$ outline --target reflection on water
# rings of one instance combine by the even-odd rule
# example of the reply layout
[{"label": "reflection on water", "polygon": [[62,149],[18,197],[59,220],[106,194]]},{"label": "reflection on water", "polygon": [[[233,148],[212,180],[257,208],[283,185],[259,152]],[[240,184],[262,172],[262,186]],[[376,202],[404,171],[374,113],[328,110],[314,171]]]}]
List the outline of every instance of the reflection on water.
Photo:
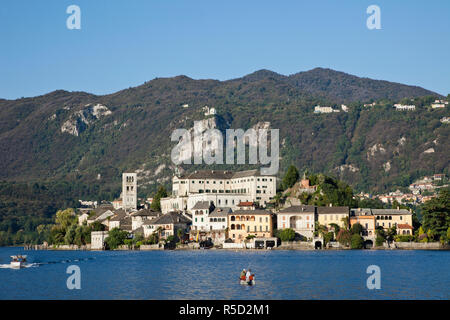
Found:
[{"label": "reflection on water", "polygon": [[[199,251],[105,252],[61,251],[27,251],[29,263],[40,267],[16,270],[0,269],[0,282],[2,287],[9,287],[15,290],[0,290],[0,299],[450,299],[450,278],[449,271],[450,253],[441,251],[256,251],[238,252],[197,250]],[[381,267],[381,290],[367,290],[366,285],[366,267],[373,264]],[[73,263],[81,268],[81,290],[68,290],[66,286],[66,268]],[[251,269],[256,276],[256,286],[241,286],[238,277],[242,268]],[[24,253],[18,248],[0,248],[0,263],[8,264],[10,255]]]}]

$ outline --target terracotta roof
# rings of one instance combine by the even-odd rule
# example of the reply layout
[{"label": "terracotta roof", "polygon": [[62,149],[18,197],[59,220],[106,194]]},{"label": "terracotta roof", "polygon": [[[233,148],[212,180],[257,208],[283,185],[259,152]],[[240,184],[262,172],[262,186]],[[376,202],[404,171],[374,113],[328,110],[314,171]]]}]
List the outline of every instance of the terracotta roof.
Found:
[{"label": "terracotta roof", "polygon": [[413,227],[407,224],[397,224],[397,228],[402,229],[413,229]]},{"label": "terracotta roof", "polygon": [[246,201],[245,202],[241,202],[236,206],[253,206],[255,205],[254,202]]}]

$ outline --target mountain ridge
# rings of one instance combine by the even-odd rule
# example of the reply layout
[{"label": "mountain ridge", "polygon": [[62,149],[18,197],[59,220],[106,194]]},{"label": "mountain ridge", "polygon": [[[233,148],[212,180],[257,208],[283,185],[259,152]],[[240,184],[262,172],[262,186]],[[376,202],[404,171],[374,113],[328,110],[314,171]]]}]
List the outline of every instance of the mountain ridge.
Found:
[{"label": "mountain ridge", "polygon": [[[176,128],[191,128],[194,121],[205,119],[203,106],[208,105],[218,110],[215,120],[221,128],[249,128],[261,122],[271,122],[271,128],[279,128],[282,160],[281,173],[291,162],[301,169],[335,174],[361,189],[372,187],[377,191],[398,184],[404,185],[422,172],[439,172],[448,170],[448,126],[439,121],[446,113],[446,109],[429,111],[424,103],[443,96],[423,88],[358,77],[330,69],[317,68],[286,76],[264,69],[259,70],[240,78],[223,81],[211,79],[196,80],[185,76],[153,79],[140,85],[105,95],[97,95],[80,91],[56,90],[42,96],[12,100],[0,100],[0,178],[9,181],[29,181],[76,179],[89,183],[97,181],[98,174],[105,183],[118,184],[122,170],[141,170],[148,173],[143,179],[149,186],[169,182],[174,169],[168,152],[173,146],[169,134]],[[351,111],[321,115],[313,114],[315,104],[328,105],[339,109],[342,102],[349,105]],[[393,110],[392,103],[413,98],[418,107],[416,112],[404,113]],[[369,110],[362,107],[362,102],[385,101],[383,105]],[[411,152],[423,152],[431,148],[435,151],[411,159]],[[395,141],[406,138],[405,146],[399,146]]]}]

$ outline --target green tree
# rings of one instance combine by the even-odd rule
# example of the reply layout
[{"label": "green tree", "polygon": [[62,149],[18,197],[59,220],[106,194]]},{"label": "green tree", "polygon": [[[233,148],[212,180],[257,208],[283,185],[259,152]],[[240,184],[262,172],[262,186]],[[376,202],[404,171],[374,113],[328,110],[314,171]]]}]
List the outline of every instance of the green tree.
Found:
[{"label": "green tree", "polygon": [[388,242],[388,243],[392,242],[397,234],[397,230],[395,224],[394,226],[390,227],[387,232],[386,235],[386,239]]},{"label": "green tree", "polygon": [[337,235],[340,230],[340,226],[338,224],[334,223],[330,223],[330,228],[331,226],[334,232],[334,236],[337,237]]},{"label": "green tree", "polygon": [[422,214],[422,224],[423,228],[427,230],[427,235],[430,240],[437,240],[441,237],[446,236],[447,230],[450,226],[450,191],[448,188],[442,190],[437,197],[426,202],[423,207]]},{"label": "green tree", "polygon": [[55,220],[56,224],[60,226],[65,230],[71,225],[75,223],[76,223],[76,218],[74,210],[71,208],[69,208],[64,210],[60,210],[56,212]]},{"label": "green tree", "polygon": [[161,184],[158,189],[156,193],[153,198],[153,200],[151,206],[152,209],[157,211],[161,211],[161,208],[160,199],[168,196],[166,189]]},{"label": "green tree", "polygon": [[364,241],[361,235],[356,233],[351,236],[351,248],[354,249],[362,249],[364,246]]},{"label": "green tree", "polygon": [[98,221],[94,221],[91,225],[90,223],[90,227],[92,231],[104,231],[106,230],[106,226]]},{"label": "green tree", "polygon": [[292,187],[298,180],[299,178],[299,174],[298,170],[294,165],[290,165],[284,177],[283,178],[282,183],[284,190],[285,190]]},{"label": "green tree", "polygon": [[332,232],[328,232],[326,233],[325,233],[323,238],[324,240],[324,247],[331,241],[333,240],[334,233]]},{"label": "green tree", "polygon": [[376,239],[375,242],[376,246],[382,246],[383,244],[386,240],[386,235],[384,230],[383,227],[379,226],[377,226],[375,231],[376,235]]},{"label": "green tree", "polygon": [[177,236],[179,240],[180,245],[181,244],[183,239],[184,233],[183,229],[178,229],[177,232]]},{"label": "green tree", "polygon": [[361,235],[361,234],[363,230],[363,228],[361,224],[360,223],[357,223],[353,224],[351,228],[351,232],[352,234],[356,234]]},{"label": "green tree", "polygon": [[125,240],[128,236],[128,232],[121,230],[118,228],[113,228],[113,229],[109,231],[108,237],[105,239],[105,243],[107,246],[107,248],[112,250],[116,249],[121,245],[123,245]]},{"label": "green tree", "polygon": [[352,235],[351,235],[350,231],[345,229],[341,229],[338,233],[337,237],[336,238],[339,243],[344,246],[350,246],[351,240]]},{"label": "green tree", "polygon": [[283,229],[280,233],[280,239],[283,241],[293,241],[295,238],[295,232],[294,230],[290,228],[285,228],[287,229]]},{"label": "green tree", "polygon": [[74,223],[67,228],[64,238],[64,240],[65,244],[70,245],[74,243],[75,238],[76,234],[76,229],[77,227]]}]

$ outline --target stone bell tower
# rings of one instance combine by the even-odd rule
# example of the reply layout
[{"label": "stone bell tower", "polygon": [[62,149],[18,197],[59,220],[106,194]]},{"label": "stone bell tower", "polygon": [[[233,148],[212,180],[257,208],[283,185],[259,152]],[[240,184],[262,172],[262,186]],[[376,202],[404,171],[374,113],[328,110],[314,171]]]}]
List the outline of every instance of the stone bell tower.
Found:
[{"label": "stone bell tower", "polygon": [[130,210],[137,209],[137,174],[135,173],[123,173],[122,182],[122,203],[123,209],[127,211]]}]

